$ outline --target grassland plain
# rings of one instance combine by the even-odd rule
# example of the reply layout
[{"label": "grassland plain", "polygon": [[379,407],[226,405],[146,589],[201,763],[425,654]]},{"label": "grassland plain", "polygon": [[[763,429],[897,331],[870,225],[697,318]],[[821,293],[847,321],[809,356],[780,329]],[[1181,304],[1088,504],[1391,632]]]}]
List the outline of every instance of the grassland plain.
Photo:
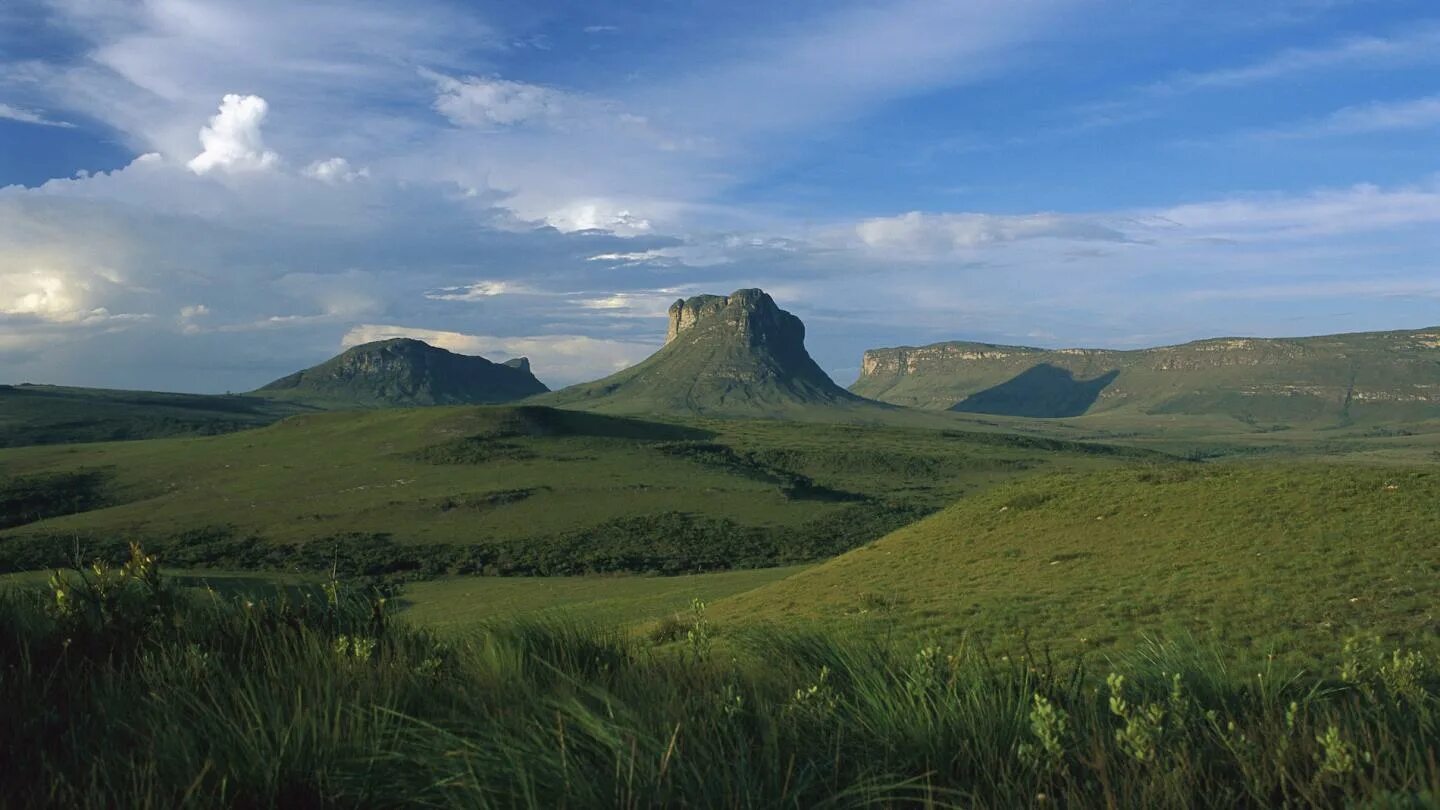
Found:
[{"label": "grassland plain", "polygon": [[952,639],[963,636],[996,650],[1013,652],[1025,644],[1066,654],[1133,648],[1147,634],[1170,637],[1192,636],[1227,650],[1234,659],[1278,656],[1297,663],[1335,652],[1346,635],[1366,631],[1436,650],[1440,643],[1440,467],[1228,463],[1154,466],[1076,474],[1041,475],[976,494],[916,524],[789,578],[714,605],[716,622],[818,623],[847,632]]},{"label": "grassland plain", "polygon": [[175,436],[200,436],[220,434],[270,424],[286,416],[313,410],[300,404],[274,401],[254,396],[198,395],[34,385],[0,385],[0,448],[32,445],[148,439]]},{"label": "grassland plain", "polygon": [[[1118,464],[1145,452],[1006,434],[990,428],[956,430],[735,420],[647,421],[525,406],[406,409],[303,415],[266,428],[216,437],[13,449],[0,453],[0,469],[16,499],[31,496],[42,479],[53,497],[25,507],[39,517],[0,534],[0,553],[9,568],[55,565],[78,539],[122,553],[127,539],[140,539],[165,553],[170,564],[252,568],[327,568],[339,554],[349,573],[405,572],[428,576],[449,571],[544,574],[624,570],[694,571],[815,560],[863,543],[971,492],[1040,469],[1083,469]],[[74,483],[75,493],[52,484],[62,479]],[[83,508],[73,508],[71,495],[84,495]]]},{"label": "grassland plain", "polygon": [[1151,644],[1096,671],[1056,666],[1042,659],[999,661],[965,647],[882,645],[849,633],[779,632],[732,634],[718,647],[700,607],[682,641],[658,645],[612,629],[561,622],[503,621],[470,638],[445,639],[387,620],[385,603],[330,586],[319,599],[197,597],[176,591],[141,551],[122,567],[64,576],[50,589],[0,593],[0,760],[8,765],[0,805],[12,807],[519,807],[786,806],[1340,808],[1428,808],[1440,798],[1440,682],[1423,654],[1365,643],[1345,644],[1338,669],[1305,674],[1275,664],[1258,673],[1233,670],[1204,649]]}]

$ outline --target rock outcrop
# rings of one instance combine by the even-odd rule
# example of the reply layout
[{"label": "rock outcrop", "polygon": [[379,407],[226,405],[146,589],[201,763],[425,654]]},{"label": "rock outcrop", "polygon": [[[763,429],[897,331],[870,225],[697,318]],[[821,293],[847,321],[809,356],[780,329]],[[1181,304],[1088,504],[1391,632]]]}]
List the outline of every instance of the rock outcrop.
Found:
[{"label": "rock outcrop", "polygon": [[323,406],[347,405],[369,407],[504,403],[545,392],[549,389],[532,375],[527,358],[518,358],[498,364],[481,357],[455,354],[417,340],[401,338],[358,345],[319,365],[281,378],[255,391],[255,395],[311,402]]},{"label": "rock outcrop", "polygon": [[676,301],[669,309],[666,342],[660,350],[642,363],[599,381],[574,386],[541,399],[544,403],[630,413],[662,413],[672,411],[725,414],[783,414],[810,407],[853,406],[864,404],[862,399],[834,384],[809,355],[804,346],[805,328],[800,319],[778,307],[770,296],[758,289],[740,289],[728,296],[704,295]]},{"label": "rock outcrop", "polygon": [[863,355],[861,376],[851,387],[852,392],[894,404],[928,408],[1032,416],[1068,416],[1127,408],[1150,414],[1218,414],[1249,421],[1278,423],[1323,420],[1440,416],[1440,329],[1278,339],[1220,338],[1142,350],[1048,349],[963,342],[869,350]]}]

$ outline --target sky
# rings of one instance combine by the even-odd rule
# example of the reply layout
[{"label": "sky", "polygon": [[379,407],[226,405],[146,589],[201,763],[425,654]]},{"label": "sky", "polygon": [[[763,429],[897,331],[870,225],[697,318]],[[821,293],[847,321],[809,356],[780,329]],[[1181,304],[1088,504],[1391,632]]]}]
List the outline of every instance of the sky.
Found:
[{"label": "sky", "polygon": [[6,0],[0,4],[0,381],[204,392],[245,391],[367,340],[406,335],[497,361],[524,354],[552,388],[602,376],[639,361],[663,344],[666,307],[679,297],[759,286],[806,322],[809,351],[841,385],[854,381],[864,349],[962,339],[1027,345],[1136,348],[1224,335],[1285,336],[1440,325],[1440,8],[1431,0],[791,0],[536,0],[527,3],[438,0]]}]

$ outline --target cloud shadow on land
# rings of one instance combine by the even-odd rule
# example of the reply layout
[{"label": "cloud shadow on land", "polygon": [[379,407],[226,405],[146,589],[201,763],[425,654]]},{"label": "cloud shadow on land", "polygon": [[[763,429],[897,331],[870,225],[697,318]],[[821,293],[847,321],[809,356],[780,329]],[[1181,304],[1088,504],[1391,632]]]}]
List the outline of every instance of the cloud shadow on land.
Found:
[{"label": "cloud shadow on land", "polygon": [[1046,363],[1041,363],[998,385],[971,395],[950,408],[954,411],[1043,418],[1071,417],[1082,415],[1095,403],[1101,393],[1119,375],[1119,370],[1112,370],[1090,380],[1077,380],[1071,371]]}]

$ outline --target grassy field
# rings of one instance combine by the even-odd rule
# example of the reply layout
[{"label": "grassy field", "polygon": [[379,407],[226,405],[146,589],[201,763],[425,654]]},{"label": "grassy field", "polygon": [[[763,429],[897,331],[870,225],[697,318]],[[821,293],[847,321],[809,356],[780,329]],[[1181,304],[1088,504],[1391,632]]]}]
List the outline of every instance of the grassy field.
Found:
[{"label": "grassy field", "polygon": [[[411,570],[428,575],[454,570],[544,574],[621,570],[661,570],[670,573],[795,562],[824,557],[882,534],[967,494],[1040,469],[1084,469],[1124,462],[1111,449],[987,432],[736,420],[663,423],[529,407],[462,407],[332,413],[296,417],[270,427],[217,437],[16,449],[0,452],[0,475],[29,520],[1,534],[0,555],[11,554],[11,568],[47,566],[56,562],[15,556],[39,545],[66,550],[74,537],[103,539],[122,552],[126,538],[186,547],[171,563],[226,568],[328,568],[332,553],[346,556],[350,573]],[[49,494],[37,505],[35,491]]]},{"label": "grassy field", "polygon": [[1255,672],[1231,669],[1206,650],[1154,644],[1095,671],[1054,665],[1041,658],[1001,661],[958,646],[878,645],[852,635],[787,632],[733,635],[716,647],[704,612],[679,640],[660,644],[602,627],[528,620],[492,623],[485,634],[449,641],[387,620],[383,603],[338,591],[303,602],[184,596],[142,557],[122,569],[71,581],[59,592],[0,593],[0,759],[8,766],[3,804],[16,807],[552,807],[755,806],[1426,808],[1440,798],[1440,684],[1426,658],[1413,651],[1347,645],[1338,669],[1306,674],[1278,665]]},{"label": "grassy field", "polygon": [[396,606],[405,620],[416,626],[450,633],[471,631],[493,621],[546,616],[621,627],[688,614],[693,600],[711,602],[748,591],[803,571],[805,566],[781,567],[675,576],[487,577],[448,578],[406,584]]},{"label": "grassy field", "polygon": [[201,395],[80,388],[39,385],[0,385],[0,447],[16,447],[25,445],[148,439],[161,437],[214,435],[270,424],[286,416],[314,409],[253,396]]},{"label": "grassy field", "polygon": [[1262,464],[1162,465],[1080,474],[1039,476],[977,494],[919,523],[816,567],[713,606],[718,622],[818,623],[850,632],[955,639],[963,637],[998,650],[1014,651],[1025,643],[1067,654],[1132,648],[1148,634],[1202,639],[1239,658],[1262,659],[1271,653],[1299,663],[1333,652],[1347,634],[1370,633],[1434,649],[1440,637],[1440,468],[1266,463]]}]

